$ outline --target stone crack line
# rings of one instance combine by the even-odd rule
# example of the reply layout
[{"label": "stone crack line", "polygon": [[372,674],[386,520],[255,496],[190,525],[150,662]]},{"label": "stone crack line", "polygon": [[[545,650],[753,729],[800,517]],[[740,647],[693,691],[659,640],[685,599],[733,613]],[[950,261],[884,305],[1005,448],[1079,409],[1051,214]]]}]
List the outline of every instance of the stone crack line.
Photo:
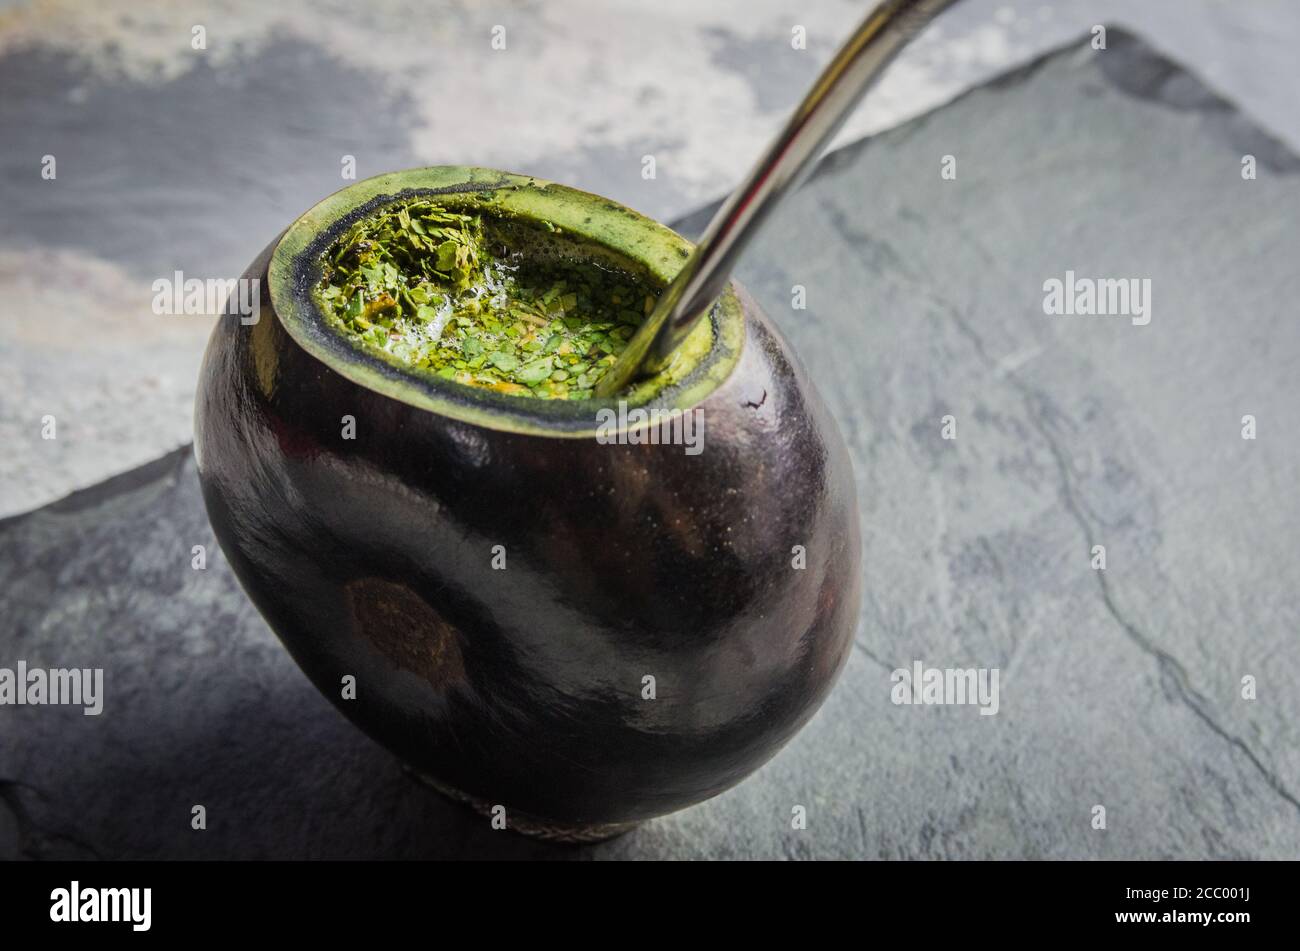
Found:
[{"label": "stone crack line", "polygon": [[[1132,642],[1157,661],[1162,678],[1173,685],[1180,701],[1215,734],[1245,756],[1275,793],[1300,813],[1300,800],[1288,790],[1279,777],[1263,763],[1246,742],[1220,725],[1211,714],[1209,700],[1193,687],[1187,671],[1177,659],[1147,638],[1118,609],[1103,571],[1095,571],[1106,609]],[[1091,543],[1091,531],[1075,493],[1063,452],[1051,434],[1036,404],[1035,395],[1023,382],[1013,379],[1012,383],[1024,397],[1031,423],[1044,439],[1052,455],[1059,474],[1063,503],[1083,535],[1086,543]]]},{"label": "stone crack line", "polygon": [[[1104,605],[1108,612],[1134,644],[1157,661],[1162,676],[1173,685],[1179,700],[1216,735],[1243,754],[1275,793],[1300,813],[1300,801],[1260,759],[1241,738],[1229,732],[1216,721],[1209,711],[1210,704],[1192,685],[1184,667],[1172,656],[1154,644],[1119,612],[1102,571],[1097,573]],[[916,286],[918,291],[950,316],[959,332],[969,340],[980,359],[996,378],[1008,381],[1021,396],[1032,424],[1045,441],[1058,469],[1064,504],[1087,542],[1091,536],[1089,525],[1071,483],[1064,456],[1035,406],[1036,391],[1015,376],[1016,366],[1002,366],[990,356],[981,337],[962,315],[960,309],[942,295],[926,287]],[[856,250],[855,235],[838,209],[827,207],[833,228]],[[854,646],[875,662],[881,662],[855,639]],[[915,283],[915,276],[903,267],[903,275]],[[972,241],[982,254],[988,254],[979,242]],[[865,259],[863,264],[878,270],[874,262]],[[886,242],[885,250],[893,251]]]},{"label": "stone crack line", "polygon": [[0,777],[0,808],[6,809],[14,818],[18,832],[20,857],[37,860],[49,857],[46,853],[52,845],[67,844],[83,850],[97,860],[104,857],[89,843],[69,833],[47,828],[37,822],[22,801],[19,791],[26,789],[39,801],[48,801],[50,797],[35,787],[20,781]]},{"label": "stone crack line", "polygon": [[867,658],[889,674],[892,674],[895,668],[891,667],[882,660],[864,645],[855,637],[853,644],[854,649],[858,650]]},{"label": "stone crack line", "polygon": [[[1266,766],[1245,741],[1220,725],[1210,712],[1211,703],[1193,687],[1189,676],[1180,662],[1141,633],[1119,610],[1103,571],[1096,572],[1104,606],[1129,639],[1142,651],[1157,661],[1162,678],[1173,686],[1178,699],[1217,736],[1244,755],[1273,791],[1300,813],[1300,802],[1275,773]],[[1003,377],[1020,394],[1031,423],[1044,440],[1057,468],[1065,507],[1084,536],[1085,543],[1091,543],[1092,532],[1074,488],[1064,454],[1049,430],[1038,405],[1043,397],[1016,376],[1012,369]],[[957,328],[970,342],[985,365],[996,369],[996,364],[985,349],[982,338],[964,318],[956,307],[939,298],[937,302],[949,313]]]}]

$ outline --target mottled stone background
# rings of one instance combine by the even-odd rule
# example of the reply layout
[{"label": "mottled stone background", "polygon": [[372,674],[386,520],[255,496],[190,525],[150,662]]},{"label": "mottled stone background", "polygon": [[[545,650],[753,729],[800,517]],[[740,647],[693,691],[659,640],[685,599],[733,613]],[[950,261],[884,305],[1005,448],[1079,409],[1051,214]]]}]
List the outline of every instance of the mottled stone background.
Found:
[{"label": "mottled stone background", "polygon": [[[534,174],[603,194],[669,222],[731,189],[866,7],[866,0],[728,0],[724,2],[611,0],[503,3],[397,2],[82,0],[15,3],[0,0],[0,442],[0,515],[23,511],[155,458],[189,440],[194,380],[209,320],[153,315],[151,282],[179,270],[192,277],[235,278],[261,247],[310,205],[341,186],[340,156],[355,155],[358,178],[420,164],[477,164]],[[963,0],[907,50],[845,128],[841,144],[896,124],[1104,22],[1124,23],[1197,73],[1294,146],[1299,146],[1300,12],[1292,0],[1055,0],[1051,2]],[[50,413],[62,422],[59,441],[41,440],[38,420]],[[507,26],[507,50],[490,49],[490,29]],[[40,179],[41,157],[56,156],[58,179]],[[644,154],[657,157],[657,178],[640,178]],[[207,50],[190,49],[195,24],[206,27]],[[807,50],[790,48],[795,24],[807,29]]]},{"label": "mottled stone background", "polygon": [[[208,320],[151,314],[151,281],[172,274],[232,278],[285,223],[340,184],[339,157],[355,154],[360,176],[427,162],[481,163],[551,177],[614,197],[695,233],[864,6],[862,4],[375,4],[115,3],[0,6],[0,487],[0,664],[104,666],[109,688],[103,717],[65,708],[0,707],[0,856],[307,857],[554,855],[589,857],[1296,857],[1300,852],[1299,452],[1290,426],[1300,401],[1300,222],[1299,6],[1285,2],[964,3],[909,51],[841,138],[881,133],[834,153],[742,266],[740,275],[788,334],[834,410],[854,455],[863,519],[867,597],[851,663],[821,715],[765,769],[729,794],[600,846],[565,851],[502,834],[429,793],[315,693],[249,604],[218,553],[204,573],[190,570],[189,546],[212,543],[187,447],[194,380]],[[1071,268],[1084,275],[1152,278],[1152,324],[1043,315],[1042,282]],[[1001,669],[1001,712],[892,705],[888,672],[914,661]],[[1101,20],[1129,24],[1101,54],[1079,39]],[[189,830],[193,802],[208,806],[208,832]],[[941,155],[958,156],[958,180],[939,180]],[[508,50],[490,51],[489,28],[507,25]],[[42,415],[59,417],[59,439],[40,440]],[[790,830],[791,805],[808,807],[809,829]],[[1258,157],[1259,180],[1241,180],[1242,154]],[[1089,568],[1090,547],[1107,546],[1107,572]],[[807,26],[809,50],[789,48],[793,24]],[[808,310],[790,310],[791,285],[807,287]],[[1240,439],[1242,415],[1259,419],[1259,439]],[[208,50],[189,49],[194,23],[207,27]],[[42,155],[57,156],[58,179],[40,180]],[[939,419],[955,416],[959,438],[940,440]],[[1242,676],[1258,677],[1258,700],[1241,699]],[[656,156],[658,178],[640,179],[642,155]],[[1107,831],[1089,825],[1095,803],[1108,809]],[[1006,72],[1065,42],[1062,52]]]}]

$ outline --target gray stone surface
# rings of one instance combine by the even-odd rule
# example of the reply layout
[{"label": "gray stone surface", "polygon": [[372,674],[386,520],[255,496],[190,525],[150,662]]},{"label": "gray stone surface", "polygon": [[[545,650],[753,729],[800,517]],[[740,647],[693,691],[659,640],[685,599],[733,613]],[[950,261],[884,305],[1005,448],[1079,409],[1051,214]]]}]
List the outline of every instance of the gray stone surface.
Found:
[{"label": "gray stone surface", "polygon": [[[667,221],[731,189],[865,9],[863,0],[659,0],[467,3],[462,0],[369,0],[364,5],[313,0],[33,0],[0,2],[0,412],[0,516],[17,514],[155,458],[189,441],[194,381],[210,318],[154,315],[151,282],[180,270],[192,278],[234,278],[266,240],[313,203],[342,185],[340,157],[355,155],[359,177],[416,165],[476,163],[539,175],[609,196]],[[1300,147],[1300,115],[1293,96],[1300,83],[1300,5],[1290,0],[962,0],[906,49],[846,125],[841,143],[893,126],[1100,23],[1127,23],[1186,63],[1292,144]],[[59,440],[41,438],[44,415],[58,417]],[[58,159],[56,180],[40,177],[44,155]],[[506,49],[490,47],[492,26],[506,27]],[[642,178],[642,157],[658,161],[655,179]],[[191,47],[195,26],[205,29],[206,49]],[[791,47],[796,26],[806,33],[806,49]]]},{"label": "gray stone surface", "polygon": [[[66,708],[0,707],[0,855],[140,857],[320,857],[421,856],[1019,858],[1300,856],[1300,650],[1299,449],[1292,433],[1300,367],[1300,161],[1192,78],[1139,43],[1115,33],[1104,55],[1078,44],[911,123],[834,154],[780,214],[779,226],[744,263],[741,276],[788,334],[837,415],[854,456],[862,509],[867,594],[854,655],[822,712],[773,762],[733,791],[607,844],[570,851],[490,831],[484,821],[430,794],[316,694],[251,607],[215,550],[205,572],[190,569],[190,545],[212,543],[188,451],[0,526],[0,665],[104,666],[107,700],[100,718]],[[893,705],[889,671],[919,660],[930,666],[1000,668],[1000,711]],[[1152,322],[1043,314],[1043,282],[1070,269],[1082,276],[1151,278]],[[192,804],[208,807],[208,831],[190,830]],[[1259,157],[1259,180],[1241,180],[1244,152]],[[1107,571],[1090,569],[1091,545],[1107,546]],[[791,806],[808,808],[808,830],[790,829]],[[940,158],[956,155],[958,179],[940,180]],[[792,285],[806,286],[808,310],[790,310]],[[1240,438],[1242,415],[1258,418],[1258,440]],[[1258,700],[1241,699],[1241,677],[1258,678]],[[941,417],[956,417],[957,439],[940,438]],[[1106,806],[1107,830],[1091,828],[1093,806]]]}]

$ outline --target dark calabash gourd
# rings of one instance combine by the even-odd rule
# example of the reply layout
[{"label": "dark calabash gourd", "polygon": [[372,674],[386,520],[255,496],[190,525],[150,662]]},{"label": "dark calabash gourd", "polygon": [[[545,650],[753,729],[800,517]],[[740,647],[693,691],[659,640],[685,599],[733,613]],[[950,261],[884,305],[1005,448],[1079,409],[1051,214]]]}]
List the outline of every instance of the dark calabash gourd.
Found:
[{"label": "dark calabash gourd", "polygon": [[[243,277],[261,282],[257,322],[222,319],[207,346],[196,408],[196,448],[204,497],[218,539],[247,592],[307,675],[354,722],[442,790],[484,809],[499,805],[511,827],[561,837],[597,837],[704,800],[730,787],[768,760],[817,710],[848,656],[860,603],[860,549],[854,484],[846,447],[824,405],[780,333],[735,283],[685,346],[692,354],[673,373],[638,385],[618,400],[544,400],[493,393],[398,367],[332,333],[311,299],[324,250],[357,218],[398,199],[421,195],[537,227],[538,238],[627,262],[662,284],[670,280],[691,246],[668,229],[613,202],[547,182],[483,169],[433,168],[398,173],[351,185],[309,211],[258,257]],[[637,409],[693,413],[699,449],[638,440]],[[598,428],[613,415],[631,422],[616,433]]]}]

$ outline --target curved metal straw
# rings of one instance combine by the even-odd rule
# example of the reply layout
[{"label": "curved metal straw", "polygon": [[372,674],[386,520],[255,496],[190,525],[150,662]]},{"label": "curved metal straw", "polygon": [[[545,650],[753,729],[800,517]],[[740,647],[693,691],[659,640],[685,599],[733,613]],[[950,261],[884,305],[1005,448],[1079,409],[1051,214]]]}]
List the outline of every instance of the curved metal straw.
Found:
[{"label": "curved metal straw", "polygon": [[659,299],[656,307],[631,339],[627,348],[594,389],[597,397],[613,396],[639,375],[657,372],[668,364],[673,353],[724,290],[736,261],[780,200],[797,185],[815,157],[843,123],[866,90],[901,49],[954,0],[882,0],[823,71],[783,129],[745,179],[715,215],[690,258]]}]

